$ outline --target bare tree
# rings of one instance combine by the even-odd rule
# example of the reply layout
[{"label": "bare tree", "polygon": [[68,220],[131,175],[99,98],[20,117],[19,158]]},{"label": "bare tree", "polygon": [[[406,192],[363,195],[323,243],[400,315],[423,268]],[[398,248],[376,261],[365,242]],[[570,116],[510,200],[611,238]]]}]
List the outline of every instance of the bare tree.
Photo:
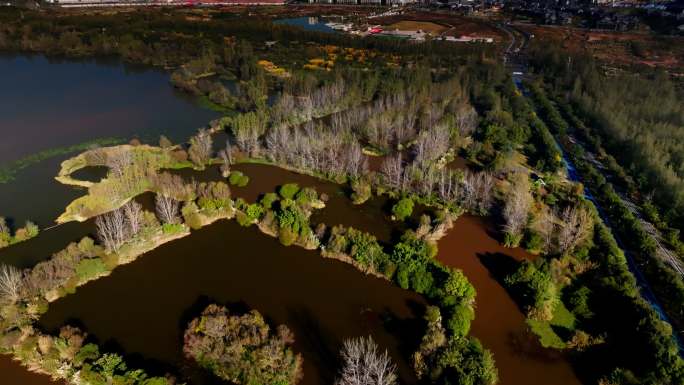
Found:
[{"label": "bare tree", "polygon": [[137,235],[141,228],[143,217],[143,213],[142,206],[138,203],[134,201],[130,201],[126,204],[122,208],[126,218],[126,221],[130,235]]},{"label": "bare tree", "polygon": [[567,206],[561,215],[561,225],[558,234],[558,241],[559,251],[564,254],[571,253],[574,249],[585,241],[591,235],[591,231],[593,227],[593,221],[589,211],[577,205],[571,208]]},{"label": "bare tree", "polygon": [[341,354],[343,361],[343,366],[340,372],[340,376],[336,381],[335,385],[393,385],[397,383],[396,367],[391,361],[387,351],[381,353],[377,345],[372,338],[369,336],[345,340]]},{"label": "bare tree", "polygon": [[534,226],[536,230],[542,239],[543,243],[544,250],[548,253],[554,250],[554,245],[553,243],[556,230],[556,220],[555,216],[551,210],[547,209],[543,209],[538,215],[534,222]]},{"label": "bare tree", "polygon": [[176,199],[174,200],[188,200],[192,199],[195,193],[196,182],[192,180],[188,183],[179,175],[166,172],[152,174],[149,179],[154,188],[157,193]]},{"label": "bare tree", "polygon": [[385,177],[387,183],[391,186],[395,188],[400,189],[402,185],[403,173],[403,163],[402,158],[400,152],[395,155],[387,158],[383,161],[382,166],[382,172]]},{"label": "bare tree", "polygon": [[478,117],[477,113],[473,107],[467,104],[462,104],[457,107],[456,120],[456,126],[461,136],[467,136],[473,133],[477,125]]},{"label": "bare tree", "polygon": [[9,235],[10,234],[10,230],[6,220],[4,217],[0,217],[0,234],[5,234]]},{"label": "bare tree", "polygon": [[442,124],[437,126],[434,126],[421,133],[415,145],[414,149],[416,162],[420,164],[437,160],[448,151],[450,143],[450,136],[448,128]]},{"label": "bare tree", "polygon": [[133,163],[133,158],[131,152],[127,149],[123,149],[109,154],[106,159],[106,166],[109,167],[112,174],[118,177],[122,177],[127,170]]},{"label": "bare tree", "polygon": [[[528,216],[532,201],[530,190],[530,185],[528,176],[524,174],[517,174],[506,196],[506,201],[503,210],[503,215],[505,222],[504,229],[506,233],[515,239],[521,236],[527,221]],[[516,246],[518,242],[513,242]]]},{"label": "bare tree", "polygon": [[111,252],[117,252],[119,249],[127,239],[129,233],[126,218],[123,209],[118,209],[99,216],[95,220],[98,237],[104,245],[107,250]]},{"label": "bare tree", "polygon": [[173,224],[179,223],[179,218],[178,214],[180,205],[180,202],[172,198],[166,196],[162,194],[157,194],[155,198],[157,216],[161,219],[164,223]]},{"label": "bare tree", "polygon": [[221,172],[224,177],[228,177],[230,173],[230,168],[233,163],[232,152],[232,148],[231,143],[229,138],[226,142],[226,148],[218,152],[218,154],[222,161],[220,168]]},{"label": "bare tree", "polygon": [[197,134],[190,139],[190,147],[188,151],[189,156],[193,163],[199,166],[204,166],[211,158],[213,141],[210,133],[204,129],[200,129]]},{"label": "bare tree", "polygon": [[13,266],[3,264],[0,268],[0,295],[2,299],[12,303],[17,302],[20,298],[20,293],[24,283],[22,272]]},{"label": "bare tree", "polygon": [[459,199],[465,208],[473,212],[477,212],[483,214],[487,213],[491,207],[493,198],[494,178],[490,172],[482,172],[474,173],[467,170],[464,175],[458,191]]}]

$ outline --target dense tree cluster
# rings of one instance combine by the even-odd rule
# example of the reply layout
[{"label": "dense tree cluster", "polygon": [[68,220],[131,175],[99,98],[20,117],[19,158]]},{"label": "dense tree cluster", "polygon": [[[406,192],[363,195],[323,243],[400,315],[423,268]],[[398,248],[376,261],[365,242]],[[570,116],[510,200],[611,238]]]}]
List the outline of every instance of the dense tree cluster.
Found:
[{"label": "dense tree cluster", "polygon": [[438,307],[431,306],[426,310],[425,319],[429,328],[421,342],[419,350],[413,355],[413,365],[420,379],[427,379],[436,384],[450,384],[454,382],[461,384],[493,385],[498,382],[498,376],[493,357],[491,353],[483,348],[478,340],[464,337],[448,337],[447,333],[442,325],[442,316]]},{"label": "dense tree cluster", "polygon": [[561,92],[572,105],[571,110],[582,119],[571,121],[576,128],[589,128],[589,144],[604,148],[616,163],[612,168],[623,174],[621,180],[634,182],[634,191],[639,192],[644,196],[652,195],[654,202],[665,219],[678,229],[682,229],[684,206],[684,139],[681,128],[684,124],[684,96],[676,81],[669,79],[667,74],[656,71],[641,72],[637,74],[624,73],[617,76],[605,76],[599,65],[591,57],[571,56],[550,46],[539,46],[534,52],[532,63],[537,71],[546,76],[557,91]]},{"label": "dense tree cluster", "polygon": [[291,346],[294,341],[294,336],[285,325],[279,325],[274,332],[259,313],[254,310],[242,315],[231,315],[226,307],[215,305],[209,305],[198,318],[192,320],[185,331],[183,351],[187,357],[193,359],[201,366],[208,369],[220,378],[239,384],[295,385],[302,376],[302,357],[293,351]]}]

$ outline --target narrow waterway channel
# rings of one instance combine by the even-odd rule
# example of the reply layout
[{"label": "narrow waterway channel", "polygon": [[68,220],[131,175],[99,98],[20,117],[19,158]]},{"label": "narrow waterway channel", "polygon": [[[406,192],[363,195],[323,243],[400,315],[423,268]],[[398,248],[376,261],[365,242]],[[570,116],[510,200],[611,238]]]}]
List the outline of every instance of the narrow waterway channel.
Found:
[{"label": "narrow waterway channel", "polygon": [[446,265],[461,269],[477,290],[475,318],[472,324],[471,334],[480,339],[485,347],[493,352],[500,378],[499,385],[579,385],[580,382],[567,358],[556,351],[541,347],[536,336],[529,331],[523,314],[513,300],[499,282],[498,272],[504,271],[513,264],[534,257],[520,248],[512,249],[503,247],[492,235],[495,230],[482,218],[465,215],[457,220],[454,227],[439,243],[438,259]]}]

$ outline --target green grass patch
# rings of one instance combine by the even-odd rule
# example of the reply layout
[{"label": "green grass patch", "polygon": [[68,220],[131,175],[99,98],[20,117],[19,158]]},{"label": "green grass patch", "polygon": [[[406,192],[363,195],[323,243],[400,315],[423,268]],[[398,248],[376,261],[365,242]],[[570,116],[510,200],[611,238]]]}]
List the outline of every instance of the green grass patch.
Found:
[{"label": "green grass patch", "polygon": [[575,330],[575,324],[576,320],[574,315],[567,308],[560,300],[553,313],[553,317],[550,323],[552,326],[561,327],[567,329],[571,331]]},{"label": "green grass patch", "polygon": [[208,98],[208,96],[203,95],[197,97],[197,102],[200,107],[221,113],[225,114],[232,115],[236,114],[236,110],[232,107],[224,106],[215,103]]},{"label": "green grass patch", "polygon": [[92,258],[88,259],[85,259],[79,262],[79,263],[76,267],[76,274],[80,282],[83,282],[95,278],[99,276],[103,273],[107,271],[105,264],[100,258]]},{"label": "green grass patch", "polygon": [[566,344],[555,332],[549,322],[530,319],[527,319],[526,322],[530,328],[533,333],[539,337],[542,346],[548,348],[562,349],[566,348]]},{"label": "green grass patch", "polygon": [[185,228],[183,224],[176,224],[166,223],[162,225],[162,229],[163,233],[168,235],[181,233],[185,231]]},{"label": "green grass patch", "polygon": [[22,170],[32,165],[56,156],[64,155],[76,152],[87,150],[95,146],[106,146],[120,144],[125,141],[117,138],[102,138],[85,142],[71,146],[59,147],[46,150],[27,156],[15,161],[6,164],[0,167],[0,183],[7,183],[15,179],[17,173]]},{"label": "green grass patch", "polygon": [[567,347],[567,344],[559,334],[568,337],[575,329],[575,325],[576,321],[575,317],[562,302],[558,302],[553,313],[553,317],[551,321],[542,321],[530,319],[526,321],[532,332],[540,338],[540,342],[543,346],[548,348],[563,349]]}]

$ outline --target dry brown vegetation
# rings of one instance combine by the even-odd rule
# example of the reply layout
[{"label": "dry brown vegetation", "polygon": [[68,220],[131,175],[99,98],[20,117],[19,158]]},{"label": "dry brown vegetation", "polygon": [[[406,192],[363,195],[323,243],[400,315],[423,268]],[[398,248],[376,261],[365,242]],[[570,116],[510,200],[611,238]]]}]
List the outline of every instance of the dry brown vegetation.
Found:
[{"label": "dry brown vegetation", "polygon": [[600,31],[558,26],[543,26],[520,24],[515,27],[534,35],[533,40],[548,41],[562,45],[563,49],[575,53],[584,53],[589,54],[607,66],[622,68],[645,66],[667,70],[676,75],[684,76],[684,37],[670,37],[640,32],[624,32]]}]

